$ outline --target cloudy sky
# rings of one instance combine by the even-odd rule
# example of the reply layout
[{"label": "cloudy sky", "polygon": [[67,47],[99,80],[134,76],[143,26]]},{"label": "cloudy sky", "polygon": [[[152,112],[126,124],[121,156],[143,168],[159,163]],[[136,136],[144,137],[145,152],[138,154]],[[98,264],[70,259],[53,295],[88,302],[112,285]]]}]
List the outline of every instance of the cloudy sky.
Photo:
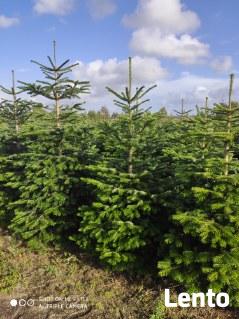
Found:
[{"label": "cloudy sky", "polygon": [[[72,76],[77,79],[89,80],[93,88],[90,96],[86,98],[86,109],[98,109],[105,104],[111,111],[116,110],[112,103],[112,99],[105,90],[105,86],[110,86],[117,89],[123,88],[127,81],[127,56],[133,56],[133,76],[135,86],[157,84],[158,86],[151,95],[151,103],[154,111],[165,105],[170,110],[178,109],[182,97],[189,108],[197,104],[203,104],[206,96],[209,96],[210,102],[223,101],[227,100],[228,75],[233,71],[239,79],[239,36],[238,31],[239,23],[238,16],[239,4],[238,0],[203,0],[199,1],[187,0],[20,0],[0,0],[0,83],[4,85],[10,85],[10,70],[15,68],[18,79],[25,81],[34,81],[42,77],[36,65],[30,63],[31,58],[45,63],[46,56],[52,53],[52,41],[57,40],[59,62],[69,57],[73,62],[78,61],[79,65],[75,70]],[[234,97],[239,100],[239,81],[236,81]]]}]

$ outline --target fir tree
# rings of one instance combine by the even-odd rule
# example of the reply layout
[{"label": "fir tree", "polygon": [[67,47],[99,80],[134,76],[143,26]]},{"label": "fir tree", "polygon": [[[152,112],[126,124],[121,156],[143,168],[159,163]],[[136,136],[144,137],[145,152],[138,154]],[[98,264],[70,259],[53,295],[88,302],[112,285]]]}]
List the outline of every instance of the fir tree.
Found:
[{"label": "fir tree", "polygon": [[[37,122],[26,125],[23,138],[26,150],[19,159],[24,163],[24,179],[12,181],[12,187],[19,190],[19,197],[12,204],[15,214],[10,226],[11,231],[29,242],[35,247],[43,243],[64,241],[67,237],[67,233],[75,227],[76,210],[83,199],[84,190],[78,191],[81,187],[80,178],[84,172],[84,165],[89,165],[96,152],[96,148],[92,145],[94,141],[90,128],[79,122],[80,117],[75,111],[82,103],[77,103],[71,106],[64,106],[61,102],[65,100],[80,99],[80,94],[88,93],[89,87],[89,82],[72,81],[66,75],[78,64],[68,65],[69,59],[58,66],[56,59],[55,42],[54,43],[54,58],[48,57],[50,63],[49,67],[36,62],[46,77],[46,81],[38,81],[34,84],[22,83],[21,89],[27,92],[32,96],[43,96],[55,102],[55,126],[53,130],[49,124],[44,130]],[[52,119],[50,111],[44,114],[38,109],[42,116]],[[72,124],[72,118],[76,119],[77,125]]]},{"label": "fir tree", "polygon": [[144,98],[147,93],[152,90],[155,86],[145,89],[144,86],[137,88],[135,93],[132,93],[132,71],[131,58],[129,58],[129,80],[128,85],[123,93],[118,93],[110,88],[106,88],[116,97],[115,104],[123,110],[123,114],[113,121],[104,123],[102,130],[103,135],[109,138],[105,145],[105,152],[102,163],[89,167],[89,174],[91,177],[81,179],[87,186],[91,188],[94,195],[93,200],[90,205],[86,205],[79,208],[79,233],[70,237],[81,247],[90,250],[99,256],[102,261],[114,269],[123,270],[132,270],[136,265],[140,266],[144,261],[143,252],[147,250],[150,227],[150,221],[149,217],[152,212],[152,194],[149,193],[146,181],[147,172],[141,170],[137,167],[137,163],[139,156],[138,152],[142,147],[141,143],[143,134],[153,119],[146,115],[149,109],[143,110],[141,106],[150,100]]},{"label": "fir tree", "polygon": [[12,73],[12,88],[8,89],[2,86],[0,86],[1,91],[4,93],[11,96],[12,100],[3,99],[1,103],[0,104],[0,115],[6,122],[9,126],[10,127],[14,129],[16,134],[18,134],[22,124],[24,124],[31,114],[32,107],[34,103],[31,101],[24,100],[17,96],[22,93],[22,90],[17,90],[15,82],[15,74],[13,70]]},{"label": "fir tree", "polygon": [[81,108],[82,102],[75,103],[69,107],[69,105],[65,106],[61,103],[66,100],[79,99],[82,97],[79,95],[89,93],[89,89],[90,85],[88,81],[71,80],[70,78],[66,76],[68,73],[72,72],[73,68],[79,64],[77,63],[69,65],[69,60],[67,60],[62,63],[57,63],[56,50],[56,43],[54,40],[53,45],[53,57],[48,56],[49,65],[44,65],[38,62],[33,60],[32,62],[38,65],[40,69],[45,77],[45,81],[39,80],[33,84],[20,81],[21,85],[22,83],[21,89],[29,94],[34,97],[37,96],[41,96],[46,98],[53,102],[54,102],[55,114],[55,121],[57,129],[62,127],[62,121],[66,118],[63,111],[68,111],[65,115],[69,116],[69,111],[80,110]]},{"label": "fir tree", "polygon": [[[192,131],[190,136],[199,146],[192,154],[194,160],[187,164],[191,176],[187,188],[183,188],[177,199],[176,210],[172,213],[170,231],[165,235],[164,242],[166,248],[159,264],[160,272],[162,276],[166,275],[182,283],[190,290],[211,288],[218,292],[226,289],[231,295],[231,300],[234,305],[238,303],[239,288],[238,284],[239,254],[238,227],[239,223],[238,186],[239,177],[238,173],[239,165],[238,161],[233,155],[236,127],[238,123],[238,105],[232,102],[233,75],[230,76],[229,103],[217,105],[214,112],[216,116],[212,116],[209,123],[213,122],[214,130],[206,131],[204,126],[204,131]],[[205,138],[211,142],[210,151],[205,153],[205,150]],[[185,178],[182,170],[177,172],[181,181]],[[185,171],[186,167],[179,158],[179,164]],[[203,138],[203,148],[200,146]],[[206,128],[210,127],[207,123]]]},{"label": "fir tree", "polygon": [[182,118],[184,118],[188,116],[192,110],[186,110],[185,107],[185,101],[182,97],[181,102],[181,107],[180,111],[175,110],[176,114]]}]

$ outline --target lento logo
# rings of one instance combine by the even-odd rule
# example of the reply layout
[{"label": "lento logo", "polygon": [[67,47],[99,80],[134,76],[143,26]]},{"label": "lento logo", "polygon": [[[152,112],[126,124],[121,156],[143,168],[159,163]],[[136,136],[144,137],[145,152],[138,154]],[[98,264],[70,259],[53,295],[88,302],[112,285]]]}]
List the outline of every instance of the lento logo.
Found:
[{"label": "lento logo", "polygon": [[33,307],[35,302],[34,301],[33,299],[17,299],[19,300],[15,299],[11,299],[13,300],[10,300],[10,305],[13,307]]}]

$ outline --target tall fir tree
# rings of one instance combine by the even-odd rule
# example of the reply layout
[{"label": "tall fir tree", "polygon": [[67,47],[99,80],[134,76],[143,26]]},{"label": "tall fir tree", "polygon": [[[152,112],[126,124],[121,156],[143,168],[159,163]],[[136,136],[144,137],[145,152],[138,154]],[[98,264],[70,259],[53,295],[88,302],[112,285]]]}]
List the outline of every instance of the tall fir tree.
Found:
[{"label": "tall fir tree", "polygon": [[[179,151],[178,165],[180,169],[177,173],[181,181],[185,180],[184,171],[189,172],[190,179],[187,187],[180,190],[175,211],[171,215],[171,225],[164,239],[165,250],[161,251],[159,266],[161,276],[167,276],[183,284],[190,290],[211,288],[218,292],[225,289],[231,296],[231,302],[238,305],[239,288],[238,284],[239,264],[239,208],[238,201],[239,165],[238,161],[234,156],[235,138],[239,117],[239,105],[232,102],[232,93],[234,76],[232,74],[230,78],[229,100],[228,104],[215,105],[214,112],[209,121],[199,122],[204,124],[200,130],[196,129],[191,130],[190,138],[199,146],[191,152],[192,157],[185,165]],[[211,148],[209,152],[205,152],[206,146]]]},{"label": "tall fir tree", "polygon": [[94,195],[92,202],[79,208],[79,233],[71,237],[81,247],[90,250],[99,256],[100,260],[114,269],[121,270],[130,270],[140,263],[144,262],[144,257],[142,251],[146,249],[149,228],[150,229],[148,216],[152,213],[151,203],[152,197],[148,190],[147,185],[144,181],[144,178],[147,173],[137,166],[139,156],[138,152],[141,147],[142,136],[152,120],[147,114],[148,109],[145,110],[141,107],[150,100],[144,98],[155,86],[145,89],[144,86],[137,88],[135,93],[133,93],[132,84],[132,61],[129,57],[129,74],[128,85],[123,92],[119,93],[108,87],[107,90],[113,94],[116,98],[114,102],[124,113],[111,122],[104,123],[103,132],[104,136],[108,136],[109,140],[105,146],[105,155],[102,163],[89,167],[89,173],[90,177],[81,179],[85,184],[92,188],[92,192]]},{"label": "tall fir tree", "polygon": [[[64,106],[63,101],[80,99],[82,94],[89,93],[89,81],[72,81],[67,75],[77,64],[68,65],[69,59],[57,65],[56,52],[56,45],[54,41],[54,51],[53,58],[48,57],[51,66],[46,66],[34,61],[38,65],[45,76],[46,81],[38,81],[32,84],[21,82],[21,89],[33,96],[42,96],[54,102],[55,127],[48,126],[43,130],[31,130],[31,126],[26,127],[24,143],[26,150],[21,159],[24,164],[24,180],[12,181],[12,186],[20,192],[18,199],[12,204],[15,214],[10,226],[11,231],[28,241],[32,246],[37,247],[43,243],[52,243],[63,242],[67,237],[67,232],[73,231],[75,224],[76,210],[82,201],[84,192],[81,188],[80,178],[84,172],[84,165],[89,165],[96,152],[96,148],[92,145],[94,141],[90,129],[79,122],[80,118],[75,110],[78,110],[82,102]],[[72,116],[77,120],[77,124],[71,122]],[[49,119],[53,119],[50,115]]]}]

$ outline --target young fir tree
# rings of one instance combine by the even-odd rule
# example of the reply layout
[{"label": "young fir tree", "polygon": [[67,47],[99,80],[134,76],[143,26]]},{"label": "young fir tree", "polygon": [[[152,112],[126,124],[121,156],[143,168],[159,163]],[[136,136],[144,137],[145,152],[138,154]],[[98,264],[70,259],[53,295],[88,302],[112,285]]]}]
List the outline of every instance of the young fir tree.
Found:
[{"label": "young fir tree", "polygon": [[[238,306],[239,288],[238,282],[239,276],[239,206],[238,202],[239,194],[239,165],[238,160],[234,158],[235,136],[239,119],[239,105],[232,102],[233,76],[231,74],[228,104],[220,104],[214,109],[215,115],[210,117],[209,124],[213,123],[214,127],[211,131],[211,126],[204,124],[200,131],[192,130],[190,137],[199,147],[192,150],[193,160],[188,162],[186,166],[180,157],[177,164],[182,168],[176,172],[180,181],[185,179],[182,175],[186,170],[190,171],[189,187],[181,189],[181,196],[177,196],[178,203],[174,212],[172,211],[170,231],[165,235],[164,240],[165,249],[160,257],[159,267],[161,276],[168,276],[184,285],[190,290],[206,289],[211,288],[217,292],[225,290],[231,295],[231,302]],[[209,146],[211,151],[204,152]]]},{"label": "young fir tree", "polygon": [[181,100],[181,107],[180,111],[175,110],[175,113],[182,118],[188,117],[189,115],[192,110],[186,110],[185,107],[185,101],[183,97]]},{"label": "young fir tree", "polygon": [[0,102],[0,117],[8,124],[10,128],[14,129],[15,133],[18,134],[20,130],[22,124],[24,124],[31,114],[32,107],[34,103],[31,101],[24,100],[17,96],[22,93],[22,90],[17,90],[15,80],[15,73],[16,72],[12,71],[12,88],[8,89],[2,86],[0,86],[1,91],[5,94],[11,96],[11,100],[6,99],[2,99],[2,102]]},{"label": "young fir tree", "polygon": [[[115,269],[120,270],[129,270],[144,259],[143,252],[148,243],[147,240],[149,229],[149,217],[152,210],[151,205],[152,197],[147,188],[144,178],[147,172],[139,171],[137,158],[140,147],[140,140],[151,120],[146,115],[147,110],[143,110],[141,106],[149,100],[144,98],[147,93],[152,90],[155,86],[146,89],[142,86],[133,93],[132,86],[132,69],[131,58],[129,60],[129,82],[124,92],[118,93],[110,88],[106,88],[116,97],[115,103],[124,113],[116,119],[111,124],[107,122],[103,130],[104,135],[109,138],[106,147],[106,153],[104,158],[102,164],[89,167],[89,173],[92,177],[82,179],[86,184],[91,187],[94,198],[91,204],[79,208],[79,233],[71,237],[79,246],[89,250],[98,255],[101,261]],[[111,155],[109,149],[113,151]]]},{"label": "young fir tree", "polygon": [[[43,242],[43,243],[64,241],[67,236],[67,232],[72,232],[75,226],[76,211],[81,202],[85,200],[85,195],[84,191],[81,187],[80,177],[84,174],[84,165],[89,165],[91,160],[95,157],[96,150],[93,144],[94,140],[90,129],[82,125],[78,121],[77,125],[71,123],[68,110],[79,108],[81,102],[68,107],[64,107],[61,101],[81,98],[81,94],[87,93],[89,89],[89,82],[73,81],[66,76],[76,64],[67,66],[69,59],[57,65],[54,42],[54,58],[48,57],[50,63],[49,67],[36,62],[40,67],[46,77],[46,81],[38,81],[34,84],[22,83],[21,89],[26,91],[32,96],[43,96],[55,102],[55,128],[48,127],[44,130],[33,129],[33,131],[26,127],[24,138],[24,144],[26,147],[26,152],[20,157],[24,164],[24,179],[20,181],[12,181],[12,186],[20,191],[19,198],[11,205],[14,209],[15,215],[11,223],[10,228],[14,233],[28,241],[32,246],[37,247]],[[78,119],[78,114],[73,115]]]},{"label": "young fir tree", "polygon": [[48,56],[49,65],[44,65],[38,62],[33,60],[32,62],[38,65],[45,77],[45,80],[39,80],[35,83],[19,82],[22,84],[21,89],[29,94],[34,97],[39,96],[46,98],[54,103],[55,115],[55,123],[57,128],[61,128],[63,122],[65,118],[69,116],[69,111],[81,110],[82,102],[75,103],[70,106],[68,105],[64,106],[62,101],[65,101],[81,99],[81,94],[85,94],[89,93],[90,83],[86,81],[73,80],[66,76],[68,73],[72,72],[73,68],[79,64],[77,63],[69,65],[69,60],[67,60],[62,63],[58,63],[56,55],[56,43],[54,40],[53,45],[53,57]]},{"label": "young fir tree", "polygon": [[14,214],[11,204],[19,197],[19,190],[12,187],[15,182],[21,180],[23,173],[23,164],[19,158],[24,150],[25,148],[21,140],[21,131],[22,125],[24,125],[31,115],[32,111],[33,102],[25,100],[19,97],[22,92],[16,87],[15,80],[15,74],[12,70],[12,86],[10,89],[0,86],[0,90],[7,96],[8,95],[12,98],[3,98],[0,104],[0,118],[7,124],[8,128],[0,138],[0,152],[1,154],[0,163],[0,222],[1,226],[7,227],[13,218]]}]

